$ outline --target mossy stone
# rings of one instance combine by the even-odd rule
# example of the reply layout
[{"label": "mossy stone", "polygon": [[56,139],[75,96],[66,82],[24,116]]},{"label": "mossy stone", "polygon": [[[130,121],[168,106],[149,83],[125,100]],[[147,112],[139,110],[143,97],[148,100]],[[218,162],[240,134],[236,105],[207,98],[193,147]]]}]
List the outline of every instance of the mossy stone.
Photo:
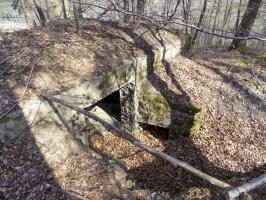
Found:
[{"label": "mossy stone", "polygon": [[198,131],[200,127],[201,115],[201,107],[197,104],[189,105],[169,104],[165,98],[162,95],[150,93],[140,94],[139,111],[145,120],[150,121],[154,123],[158,123],[167,117],[170,118],[170,129],[172,133],[191,137]]},{"label": "mossy stone", "polygon": [[148,94],[142,94],[140,97],[140,104],[139,102],[140,111],[143,115],[145,119],[150,119],[156,121],[154,122],[159,122],[162,118],[166,117],[167,114],[171,112],[171,109],[168,103],[165,99],[165,98],[158,94],[150,94],[146,93]]}]

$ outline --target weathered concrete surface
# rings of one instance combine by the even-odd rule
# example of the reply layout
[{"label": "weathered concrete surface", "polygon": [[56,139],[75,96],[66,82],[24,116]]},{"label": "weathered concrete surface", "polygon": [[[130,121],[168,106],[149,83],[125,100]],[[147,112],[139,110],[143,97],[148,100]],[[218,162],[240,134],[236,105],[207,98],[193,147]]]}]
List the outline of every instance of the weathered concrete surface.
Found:
[{"label": "weathered concrete surface", "polygon": [[200,105],[196,104],[189,104],[175,103],[168,100],[158,91],[155,88],[147,79],[140,80],[142,90],[138,94],[139,107],[138,112],[138,120],[139,122],[157,126],[170,129],[170,134],[172,138],[177,134],[182,135],[191,136],[198,130],[200,126],[201,114],[201,109]]},{"label": "weathered concrete surface", "polygon": [[[1,143],[8,143],[17,139],[23,139],[26,134],[30,134],[35,140],[37,145],[47,161],[50,162],[58,161],[64,159],[71,153],[78,153],[80,149],[79,145],[71,138],[69,133],[65,129],[47,102],[40,99],[35,98],[28,101],[24,103],[20,103],[15,109],[6,116],[0,120],[0,139]],[[74,116],[74,113],[70,113],[72,112],[63,108],[59,110],[63,113],[65,112],[69,114],[64,116]]]},{"label": "weathered concrete surface", "polygon": [[120,89],[120,96],[121,116],[121,122],[124,127],[124,128],[133,133],[136,133],[138,130],[138,105],[137,88],[137,84],[133,83],[129,83]]},{"label": "weathered concrete surface", "polygon": [[[155,68],[159,66],[162,59],[172,60],[179,54],[181,46],[181,41],[177,36],[165,30],[159,30],[146,24],[130,25],[121,25],[105,22],[87,21],[83,24],[84,30],[84,34],[81,38],[66,36],[68,40],[63,40],[64,35],[56,26],[48,32],[27,32],[21,35],[25,40],[34,35],[38,44],[38,34],[45,34],[48,38],[57,34],[61,36],[52,44],[47,45],[39,54],[35,64],[31,82],[31,87],[36,88],[32,94],[28,96],[26,100],[18,103],[19,107],[1,119],[0,126],[0,138],[1,142],[7,142],[17,137],[23,133],[23,130],[29,129],[36,139],[36,143],[43,149],[46,145],[49,150],[48,157],[56,152],[66,153],[78,151],[78,147],[70,140],[67,132],[60,121],[47,102],[42,99],[42,95],[44,92],[66,100],[74,104],[83,108],[89,107],[115,91],[120,90],[122,106],[122,114],[121,119],[127,129],[134,132],[137,128],[137,121],[144,122],[143,117],[146,114],[146,123],[167,127],[170,125],[170,117],[172,110],[167,108],[167,105],[160,106],[162,102],[159,102],[156,113],[157,117],[156,120],[153,115],[147,115],[151,110],[143,106],[139,109],[138,104],[145,102],[139,99],[144,94],[161,95],[151,86],[144,90],[144,85],[149,83],[147,76],[150,67]],[[84,117],[62,106],[58,105],[58,109],[65,120],[70,126],[72,131],[77,138],[84,138],[84,132],[88,131]],[[14,96],[19,96],[24,87],[10,79],[5,80]],[[34,51],[33,47],[29,46],[24,49],[26,56],[30,56],[34,55]],[[25,65],[26,72],[30,70],[30,65]]]}]

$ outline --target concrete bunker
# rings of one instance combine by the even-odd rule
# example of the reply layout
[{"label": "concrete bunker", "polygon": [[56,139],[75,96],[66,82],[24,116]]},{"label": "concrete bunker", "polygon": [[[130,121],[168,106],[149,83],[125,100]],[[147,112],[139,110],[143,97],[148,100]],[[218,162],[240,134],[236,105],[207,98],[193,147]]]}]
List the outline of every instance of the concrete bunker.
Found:
[{"label": "concrete bunker", "polygon": [[[113,105],[120,113],[120,118],[113,118],[103,109],[98,106],[97,112],[111,120],[117,125],[121,125],[133,134],[139,132],[139,123],[144,123],[170,129],[177,134],[184,134],[197,127],[193,125],[200,109],[192,105],[179,105],[171,103],[160,89],[160,85],[154,78],[154,71],[162,66],[166,60],[174,60],[181,52],[181,39],[178,33],[165,29],[160,29],[155,25],[143,23],[137,24],[119,24],[111,22],[92,20],[86,20],[83,26],[83,33],[78,39],[76,33],[70,34],[71,30],[65,33],[61,31],[67,24],[58,24],[48,31],[43,29],[32,32],[22,32],[17,34],[25,41],[33,37],[40,46],[25,45],[22,56],[28,58],[27,62],[19,63],[12,68],[24,69],[23,73],[27,75],[31,69],[29,64],[33,56],[37,58],[31,79],[31,87],[36,88],[32,94],[25,101],[17,102],[22,111],[14,117],[15,109],[1,118],[0,128],[1,132],[0,137],[3,142],[8,142],[5,135],[12,135],[13,140],[20,134],[23,124],[17,125],[10,128],[10,124],[18,124],[19,115],[23,115],[29,124],[32,124],[32,132],[36,133],[38,140],[44,142],[46,136],[37,134],[40,129],[44,132],[53,131],[48,127],[68,124],[67,131],[77,138],[83,138],[89,127],[84,117],[73,111],[57,104],[53,109],[42,97],[44,93],[66,100],[84,109],[89,109],[100,103],[104,103],[105,98],[115,97],[117,102],[119,93],[119,105]],[[11,78],[6,82],[18,86],[11,90],[17,98],[25,88],[19,84],[11,83],[17,81]],[[46,34],[50,38],[57,38],[53,42],[43,41],[42,34]],[[70,23],[67,28],[75,30],[74,25]],[[36,49],[42,48],[41,53]],[[59,112],[54,112],[55,107]]]}]

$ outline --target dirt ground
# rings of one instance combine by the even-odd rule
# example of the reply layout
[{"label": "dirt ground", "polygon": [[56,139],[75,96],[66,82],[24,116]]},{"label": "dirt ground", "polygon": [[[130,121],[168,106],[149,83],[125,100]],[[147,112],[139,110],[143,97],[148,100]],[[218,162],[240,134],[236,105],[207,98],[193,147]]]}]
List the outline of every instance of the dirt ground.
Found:
[{"label": "dirt ground", "polygon": [[[252,57],[234,52],[227,53],[217,51],[191,54],[179,57],[170,65],[175,78],[170,78],[163,66],[156,72],[162,80],[167,80],[166,85],[173,91],[181,86],[192,102],[198,102],[202,108],[201,126],[197,133],[192,138],[180,137],[170,141],[167,140],[167,130],[151,127],[137,136],[141,140],[175,157],[185,161],[210,174],[228,182],[233,185],[237,185],[247,181],[265,172],[266,168],[266,123],[265,84],[266,78],[265,63]],[[192,189],[200,188],[196,196],[213,199],[216,195],[207,190],[207,184],[180,169],[175,169],[168,164],[151,156],[110,133],[106,138],[91,134],[91,143],[93,148],[104,154],[110,154],[125,162],[129,170],[139,185],[150,190],[164,192],[178,196]],[[266,199],[265,186],[253,194],[254,199]]]},{"label": "dirt ground", "polygon": [[[266,65],[265,60],[258,59],[253,56],[232,52],[211,51],[183,55],[171,62],[158,67],[155,76],[166,92],[171,91],[178,93],[182,88],[182,94],[187,101],[201,104],[202,112],[200,128],[192,138],[179,136],[172,140],[167,140],[168,130],[152,127],[144,127],[144,131],[135,136],[144,142],[188,163],[209,174],[236,186],[266,172]],[[153,157],[125,141],[110,133],[103,137],[94,133],[88,133],[90,141],[91,151],[86,146],[79,154],[71,155],[61,162],[47,163],[30,134],[24,136],[13,144],[6,145],[0,144],[0,199],[182,199],[186,200],[195,199],[221,199],[219,190],[179,168],[174,168],[164,161]],[[250,193],[253,198],[259,200],[266,199],[266,187],[262,186]],[[0,69],[0,82],[4,75],[16,74],[19,72],[11,69]],[[0,101],[0,107],[6,109],[13,104],[13,97],[9,97],[10,101]],[[25,77],[18,82],[25,85]],[[166,98],[173,99],[172,92]],[[3,70],[9,70],[4,74]]]},{"label": "dirt ground", "polygon": [[[147,126],[137,137],[148,144],[189,163],[209,174],[235,185],[245,182],[265,172],[266,155],[265,124],[265,67],[264,63],[254,58],[236,53],[206,52],[182,56],[171,64],[178,81],[193,101],[197,101],[201,103],[203,110],[203,115],[200,129],[196,135],[191,138],[179,137],[171,141],[167,141],[167,130]],[[1,151],[1,178],[0,185],[2,198],[7,199],[36,199],[40,198],[49,199],[69,198],[77,199],[70,194],[79,194],[90,199],[116,199],[141,198],[145,199],[159,197],[166,199],[216,199],[220,191],[214,188],[183,170],[174,168],[164,161],[157,159],[110,133],[105,137],[90,133],[90,142],[92,149],[101,154],[103,158],[98,158],[85,151],[78,155],[72,155],[62,163],[47,164],[39,153],[31,149],[37,148],[32,138],[25,138],[14,145],[5,146]],[[127,178],[117,184],[115,180],[116,169],[118,165],[125,169],[127,175],[120,173]],[[266,199],[265,186],[250,194],[256,199]],[[167,85],[174,90],[174,81],[170,79],[163,79],[168,80]],[[158,73],[162,78],[166,77],[167,73],[162,68]],[[247,67],[238,66],[243,59],[247,63]]]}]

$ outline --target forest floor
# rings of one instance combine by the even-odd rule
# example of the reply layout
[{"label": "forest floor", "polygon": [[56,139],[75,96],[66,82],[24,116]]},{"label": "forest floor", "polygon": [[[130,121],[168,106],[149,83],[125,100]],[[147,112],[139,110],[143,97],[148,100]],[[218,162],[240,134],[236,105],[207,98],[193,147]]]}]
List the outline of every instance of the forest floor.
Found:
[{"label": "forest floor", "polygon": [[[147,127],[144,132],[136,136],[147,144],[195,166],[205,172],[228,182],[233,185],[237,185],[247,181],[261,174],[266,171],[266,100],[266,73],[265,62],[257,60],[253,57],[234,52],[229,53],[210,51],[211,52],[196,53],[179,57],[171,65],[172,71],[177,78],[172,80],[162,66],[157,73],[162,80],[167,80],[167,86],[175,92],[176,84],[183,89],[192,102],[198,102],[202,108],[201,126],[197,133],[192,138],[180,137],[167,141],[167,130],[151,127]],[[129,174],[133,175],[137,184],[142,187],[153,191],[166,192],[182,199],[205,198],[215,199],[216,195],[210,192],[206,183],[194,177],[183,170],[174,168],[163,160],[157,159],[138,148],[112,134],[102,137],[96,134],[90,134],[90,139],[93,149],[105,155],[112,155],[124,162],[128,168]],[[265,186],[253,194],[254,199],[266,199]],[[181,195],[188,195],[187,198]]]},{"label": "forest floor", "polygon": [[[153,127],[145,127],[143,132],[135,136],[149,145],[180,159],[211,175],[221,179],[233,185],[238,185],[266,172],[266,67],[265,60],[258,59],[252,56],[233,52],[210,51],[183,55],[171,62],[170,72],[162,66],[155,71],[167,87],[173,91],[181,88],[190,101],[199,103],[202,108],[201,126],[195,135],[190,138],[180,136],[172,140],[167,140],[167,130]],[[65,160],[47,164],[37,149],[34,139],[29,135],[13,144],[8,145],[1,148],[0,161],[0,199],[81,199],[85,197],[89,199],[182,199],[186,200],[195,199],[219,199],[220,191],[181,169],[173,167],[169,164],[148,154],[110,133],[103,137],[94,133],[88,133],[92,151],[85,148],[78,154],[68,156]],[[253,198],[259,200],[266,199],[266,188],[263,186],[250,193]]]}]

